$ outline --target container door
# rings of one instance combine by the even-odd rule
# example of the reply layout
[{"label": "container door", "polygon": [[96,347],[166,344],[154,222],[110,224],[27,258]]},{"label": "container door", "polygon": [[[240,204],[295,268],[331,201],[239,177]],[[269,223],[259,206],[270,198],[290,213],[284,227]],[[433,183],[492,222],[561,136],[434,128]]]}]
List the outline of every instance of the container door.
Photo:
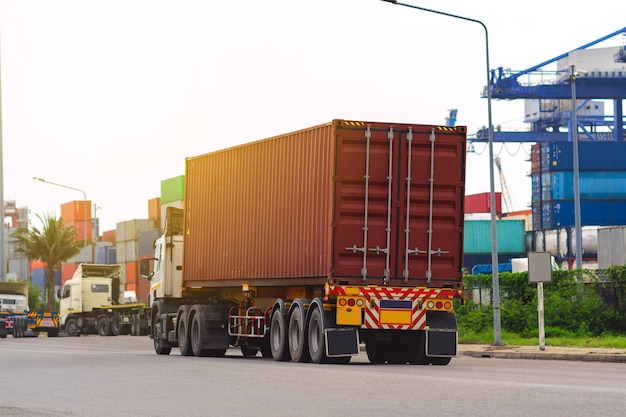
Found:
[{"label": "container door", "polygon": [[380,123],[364,123],[356,126],[339,126],[337,130],[337,150],[334,235],[333,273],[339,282],[384,285],[435,285],[434,281],[441,281],[436,285],[443,285],[458,281],[461,275],[465,148],[465,128],[457,128],[417,125],[387,125]]}]

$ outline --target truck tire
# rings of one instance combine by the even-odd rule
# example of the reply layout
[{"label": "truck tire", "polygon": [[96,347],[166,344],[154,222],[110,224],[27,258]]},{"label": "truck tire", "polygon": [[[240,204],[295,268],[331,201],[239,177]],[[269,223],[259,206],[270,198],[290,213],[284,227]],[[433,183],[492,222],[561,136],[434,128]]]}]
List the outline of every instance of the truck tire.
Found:
[{"label": "truck tire", "polygon": [[65,323],[65,334],[69,337],[73,337],[80,336],[80,334],[78,330],[78,323],[76,323],[76,318],[72,318],[67,320]]},{"label": "truck tire", "polygon": [[80,335],[79,330],[76,319],[74,318],[70,318],[66,321],[65,328],[65,332],[68,337],[76,337]]},{"label": "truck tire", "polygon": [[179,309],[177,323],[177,334],[179,349],[182,356],[190,356],[195,355],[191,347],[190,329],[189,322],[189,310],[188,306],[181,306]]},{"label": "truck tire", "polygon": [[53,329],[49,329],[47,332],[47,336],[50,337],[58,337],[59,333],[59,329],[57,328]]},{"label": "truck tire", "polygon": [[288,337],[288,343],[290,356],[292,361],[305,363],[306,362],[310,362],[310,357],[305,332],[304,317],[302,309],[299,307],[295,307],[291,314],[289,322]]},{"label": "truck tire", "polygon": [[242,355],[245,357],[255,357],[257,354],[259,350],[257,347],[253,346],[241,346]]},{"label": "truck tire", "polygon": [[386,359],[386,350],[384,344],[381,342],[372,340],[367,342],[366,343],[366,351],[368,359],[372,364],[381,364],[385,363]]},{"label": "truck tire", "polygon": [[290,359],[288,340],[288,333],[286,320],[280,309],[276,309],[272,314],[270,326],[270,346],[273,358],[277,361],[289,361]]},{"label": "truck tire", "polygon": [[153,340],[155,351],[158,355],[169,355],[171,351],[171,347],[166,341],[161,338],[161,322],[159,321],[153,325]]},{"label": "truck tire", "polygon": [[409,347],[410,351],[408,357],[408,362],[413,365],[429,365],[429,358],[425,355],[426,345],[426,336],[425,331],[418,331],[417,336],[417,340]]},{"label": "truck tire", "polygon": [[329,358],[325,355],[325,342],[323,318],[319,308],[314,308],[310,315],[308,329],[308,344],[310,357],[313,363],[325,363],[329,362]]},{"label": "truck tire", "polygon": [[203,349],[202,330],[201,318],[202,312],[198,311],[193,316],[191,320],[190,327],[190,343],[193,354],[195,357],[207,356],[209,352],[207,350]]},{"label": "truck tire", "polygon": [[270,338],[269,331],[263,338],[261,341],[260,346],[260,350],[263,358],[272,358],[272,353],[270,343]]},{"label": "truck tire", "polygon": [[19,317],[15,317],[13,320],[13,334],[12,332],[13,338],[20,338],[19,323]]},{"label": "truck tire", "polygon": [[100,317],[97,323],[97,327],[98,333],[101,336],[107,336],[111,335],[111,323],[110,321],[107,317],[103,316],[101,317]]},{"label": "truck tire", "polygon": [[110,327],[111,327],[110,331],[113,336],[118,336],[122,334],[123,328],[123,324],[122,324],[120,316],[117,314],[112,317],[112,318],[110,322]]},{"label": "truck tire", "polygon": [[131,335],[134,336],[140,336],[140,323],[139,325],[140,320],[138,315],[136,314],[132,314],[131,317]]}]

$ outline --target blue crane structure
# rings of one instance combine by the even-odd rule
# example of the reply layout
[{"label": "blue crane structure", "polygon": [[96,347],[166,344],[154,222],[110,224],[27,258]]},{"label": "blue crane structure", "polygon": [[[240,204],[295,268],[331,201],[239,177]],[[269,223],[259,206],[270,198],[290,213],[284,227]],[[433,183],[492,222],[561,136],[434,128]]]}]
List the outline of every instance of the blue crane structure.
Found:
[{"label": "blue crane structure", "polygon": [[[514,72],[500,68],[490,70],[490,84],[483,90],[482,98],[487,97],[487,88],[489,88],[493,99],[501,99],[512,100],[516,99],[539,100],[541,109],[548,107],[548,112],[552,111],[553,117],[545,117],[532,123],[531,129],[526,132],[504,132],[499,129],[493,132],[493,140],[499,142],[561,142],[572,141],[571,128],[566,132],[561,132],[559,127],[568,126],[572,118],[571,112],[558,113],[551,109],[549,103],[572,98],[570,70],[560,71],[544,71],[543,67],[568,57],[571,52],[585,49],[618,35],[622,34],[626,38],[626,27],[575,49],[521,71]],[[576,112],[591,100],[613,100],[613,116],[597,115],[582,115],[577,117],[577,125],[585,140],[596,141],[601,136],[603,140],[624,141],[624,126],[623,101],[626,97],[626,70],[618,71],[587,71],[576,75],[576,98],[582,102],[576,106]],[[613,58],[616,63],[626,63],[626,45],[617,48]],[[483,142],[488,140],[488,132],[485,127],[477,133],[475,141]],[[542,107],[541,103],[549,105]],[[599,132],[604,132],[602,136]]]}]

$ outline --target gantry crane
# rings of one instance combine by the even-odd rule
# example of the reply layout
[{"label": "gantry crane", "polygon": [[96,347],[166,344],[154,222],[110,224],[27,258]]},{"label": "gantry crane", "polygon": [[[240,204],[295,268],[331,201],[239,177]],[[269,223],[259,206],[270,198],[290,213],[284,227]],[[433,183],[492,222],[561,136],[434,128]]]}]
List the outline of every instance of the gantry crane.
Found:
[{"label": "gantry crane", "polygon": [[495,157],[495,163],[498,169],[502,193],[502,198],[504,202],[507,214],[514,211],[513,203],[508,188],[505,177],[502,170],[501,161],[500,157]]},{"label": "gantry crane", "polygon": [[[568,57],[570,53],[588,48],[620,34],[626,34],[626,27],[618,30],[584,45],[522,71],[514,72],[500,67],[490,71],[490,83],[484,89],[482,96],[487,97],[487,88],[489,88],[493,99],[513,100],[517,99],[534,100],[566,100],[572,97],[571,80],[567,73],[543,70],[546,66]],[[613,116],[604,118],[579,116],[577,123],[583,134],[589,141],[597,141],[597,135],[594,129],[599,126],[605,127],[610,132],[612,141],[625,141],[625,123],[623,101],[626,97],[626,71],[589,71],[576,77],[577,100],[613,100]],[[494,131],[493,140],[497,142],[561,142],[572,141],[571,132],[560,131],[558,127],[567,126],[567,120],[552,120],[547,123],[543,121],[534,124],[528,132],[513,131],[515,132]],[[615,50],[614,62],[619,63],[626,62],[626,45]],[[486,127],[477,133],[476,141],[488,141],[488,131]]]}]

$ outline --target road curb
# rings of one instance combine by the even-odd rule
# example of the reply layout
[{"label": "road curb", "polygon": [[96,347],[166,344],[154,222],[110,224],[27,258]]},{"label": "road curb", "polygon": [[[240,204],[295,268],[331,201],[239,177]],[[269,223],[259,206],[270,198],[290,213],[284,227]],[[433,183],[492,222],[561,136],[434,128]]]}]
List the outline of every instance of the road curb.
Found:
[{"label": "road curb", "polygon": [[626,363],[626,355],[620,354],[575,354],[559,353],[537,352],[522,352],[478,350],[479,351],[469,351],[459,352],[463,355],[479,358],[519,359],[544,360],[566,360],[573,361],[596,362]]}]

